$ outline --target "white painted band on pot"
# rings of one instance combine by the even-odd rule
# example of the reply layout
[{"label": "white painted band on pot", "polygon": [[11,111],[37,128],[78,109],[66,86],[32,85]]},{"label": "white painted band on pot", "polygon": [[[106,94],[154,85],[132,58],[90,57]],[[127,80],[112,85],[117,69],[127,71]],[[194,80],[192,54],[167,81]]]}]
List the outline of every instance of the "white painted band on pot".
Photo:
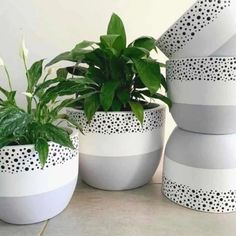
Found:
[{"label": "white painted band on pot", "polygon": [[[157,45],[168,58],[180,58],[197,56],[218,56],[214,54],[220,47],[222,52],[224,55],[224,49],[228,51],[229,44],[225,44],[236,34],[235,24],[236,26],[236,18],[235,16],[236,4],[234,0],[218,1],[219,0],[206,1],[198,0],[190,9],[157,40]],[[235,55],[235,50],[231,46],[231,55]],[[228,46],[224,48],[221,48],[223,46]]]},{"label": "white painted band on pot", "polygon": [[[31,173],[29,178],[29,173],[17,173],[17,175],[13,174],[13,175],[6,173],[0,173],[0,197],[19,197],[39,194],[51,191],[60,187],[67,184],[72,181],[77,177],[78,173],[78,168],[74,168],[78,165],[78,159],[74,158],[67,162],[62,165],[55,166],[55,167],[43,170],[37,170]],[[17,182],[15,181],[17,177]]]},{"label": "white painted band on pot", "polygon": [[60,146],[60,145],[49,141],[49,154],[47,162],[43,170],[39,161],[38,154],[34,149],[34,145],[28,145],[6,146],[0,150],[0,197],[21,197],[39,194],[49,192],[55,189],[57,189],[69,183],[78,177],[78,131],[74,131],[71,135],[71,139],[76,149],[72,149]]},{"label": "white painted band on pot", "polygon": [[191,58],[175,60],[171,60],[167,62],[167,81],[169,89],[169,95],[171,99],[174,103],[190,104],[201,105],[208,105],[229,106],[236,105],[236,57],[207,57],[205,58]]},{"label": "white painted band on pot", "polygon": [[188,186],[193,189],[201,189],[205,191],[213,191],[211,190],[223,191],[223,192],[231,190],[236,190],[236,168],[232,169],[207,169],[197,168],[181,164],[168,158],[166,155],[165,157],[164,171],[163,172],[165,177],[183,185]]},{"label": "white painted band on pot", "polygon": [[163,147],[163,141],[160,137],[164,135],[164,127],[160,127],[160,128],[153,130],[149,132],[141,133],[133,133],[117,134],[103,135],[105,134],[89,133],[85,134],[80,140],[80,152],[85,153],[89,155],[101,156],[105,157],[106,156],[110,157],[115,156],[127,156],[138,155],[142,153],[146,153],[150,152],[155,151]]}]

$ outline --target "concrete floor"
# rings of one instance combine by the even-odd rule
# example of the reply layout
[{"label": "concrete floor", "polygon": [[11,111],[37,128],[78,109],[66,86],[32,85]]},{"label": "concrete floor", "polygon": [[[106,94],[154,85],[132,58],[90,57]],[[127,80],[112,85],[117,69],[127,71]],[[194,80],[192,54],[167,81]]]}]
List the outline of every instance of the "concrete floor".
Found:
[{"label": "concrete floor", "polygon": [[116,192],[101,191],[92,188],[82,183],[79,184],[71,202],[67,209],[62,213],[53,219],[42,223],[28,226],[15,226],[4,223],[0,221],[0,236],[158,236],[223,236],[236,235],[236,214],[227,214],[221,215],[202,213],[196,212],[176,205],[172,203],[161,194],[161,179],[160,175],[161,171],[159,170],[151,183],[141,188],[132,191]]}]

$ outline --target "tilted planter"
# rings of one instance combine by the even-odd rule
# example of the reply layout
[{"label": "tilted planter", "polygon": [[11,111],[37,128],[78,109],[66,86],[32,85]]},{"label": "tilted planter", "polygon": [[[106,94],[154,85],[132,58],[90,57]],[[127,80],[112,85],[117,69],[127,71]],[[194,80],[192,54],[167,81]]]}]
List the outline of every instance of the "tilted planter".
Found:
[{"label": "tilted planter", "polygon": [[167,62],[167,81],[169,89],[169,95],[173,103],[171,111],[173,117],[179,127],[186,130],[195,132],[213,134],[223,134],[236,133],[236,68],[236,57],[207,57],[205,58],[192,58],[171,60]]},{"label": "tilted planter", "polygon": [[10,223],[17,224],[30,224],[35,223],[49,219],[55,216],[65,209],[71,198],[76,185],[78,173],[78,132],[74,131],[71,135],[71,139],[76,149],[72,149],[64,147],[52,142],[49,142],[49,154],[47,162],[43,170],[39,161],[38,154],[34,149],[34,145],[27,145],[7,146],[1,149],[0,150],[0,220]]},{"label": "tilted planter", "polygon": [[210,135],[187,132],[183,130],[176,128],[172,134],[166,146],[163,175],[163,194],[172,201],[178,204],[194,210],[206,212],[219,213],[232,212],[236,211],[236,154],[235,150],[236,134],[222,135]]},{"label": "tilted planter", "polygon": [[68,115],[73,119],[82,123],[84,130],[84,135],[80,133],[80,174],[83,181],[96,188],[107,190],[123,190],[136,188],[148,183],[156,171],[162,155],[164,136],[165,114],[165,107],[162,105],[154,108],[145,110],[144,115],[144,122],[142,127],[132,112],[97,112],[89,125],[83,111],[74,109],[67,110]]},{"label": "tilted planter", "polygon": [[157,45],[168,58],[179,58],[205,56],[236,56],[236,29],[235,25],[236,17],[235,13],[236,9],[236,2],[233,0],[198,0],[195,4],[166,31],[157,41]]}]

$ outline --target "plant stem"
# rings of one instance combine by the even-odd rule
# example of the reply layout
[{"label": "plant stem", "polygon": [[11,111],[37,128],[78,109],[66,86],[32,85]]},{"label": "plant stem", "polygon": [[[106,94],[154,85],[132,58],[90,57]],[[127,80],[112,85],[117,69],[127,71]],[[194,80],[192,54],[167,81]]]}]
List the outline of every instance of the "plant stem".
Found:
[{"label": "plant stem", "polygon": [[12,88],[10,76],[8,71],[5,65],[4,68],[7,78],[10,90],[11,92],[12,90]]}]

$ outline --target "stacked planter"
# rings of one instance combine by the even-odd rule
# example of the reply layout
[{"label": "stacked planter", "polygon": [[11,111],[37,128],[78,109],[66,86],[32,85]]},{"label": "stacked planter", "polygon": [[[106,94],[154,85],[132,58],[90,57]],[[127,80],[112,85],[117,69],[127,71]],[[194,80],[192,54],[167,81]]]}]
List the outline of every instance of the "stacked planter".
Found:
[{"label": "stacked planter", "polygon": [[173,102],[171,113],[178,126],[171,135],[166,147],[163,177],[163,192],[166,197],[178,204],[196,210],[207,212],[219,213],[236,211],[236,155],[235,151],[236,139],[236,56],[236,17],[234,13],[236,9],[236,2],[231,0],[199,0],[157,41],[157,45],[170,59],[167,63],[167,80],[169,88],[169,95]]}]

